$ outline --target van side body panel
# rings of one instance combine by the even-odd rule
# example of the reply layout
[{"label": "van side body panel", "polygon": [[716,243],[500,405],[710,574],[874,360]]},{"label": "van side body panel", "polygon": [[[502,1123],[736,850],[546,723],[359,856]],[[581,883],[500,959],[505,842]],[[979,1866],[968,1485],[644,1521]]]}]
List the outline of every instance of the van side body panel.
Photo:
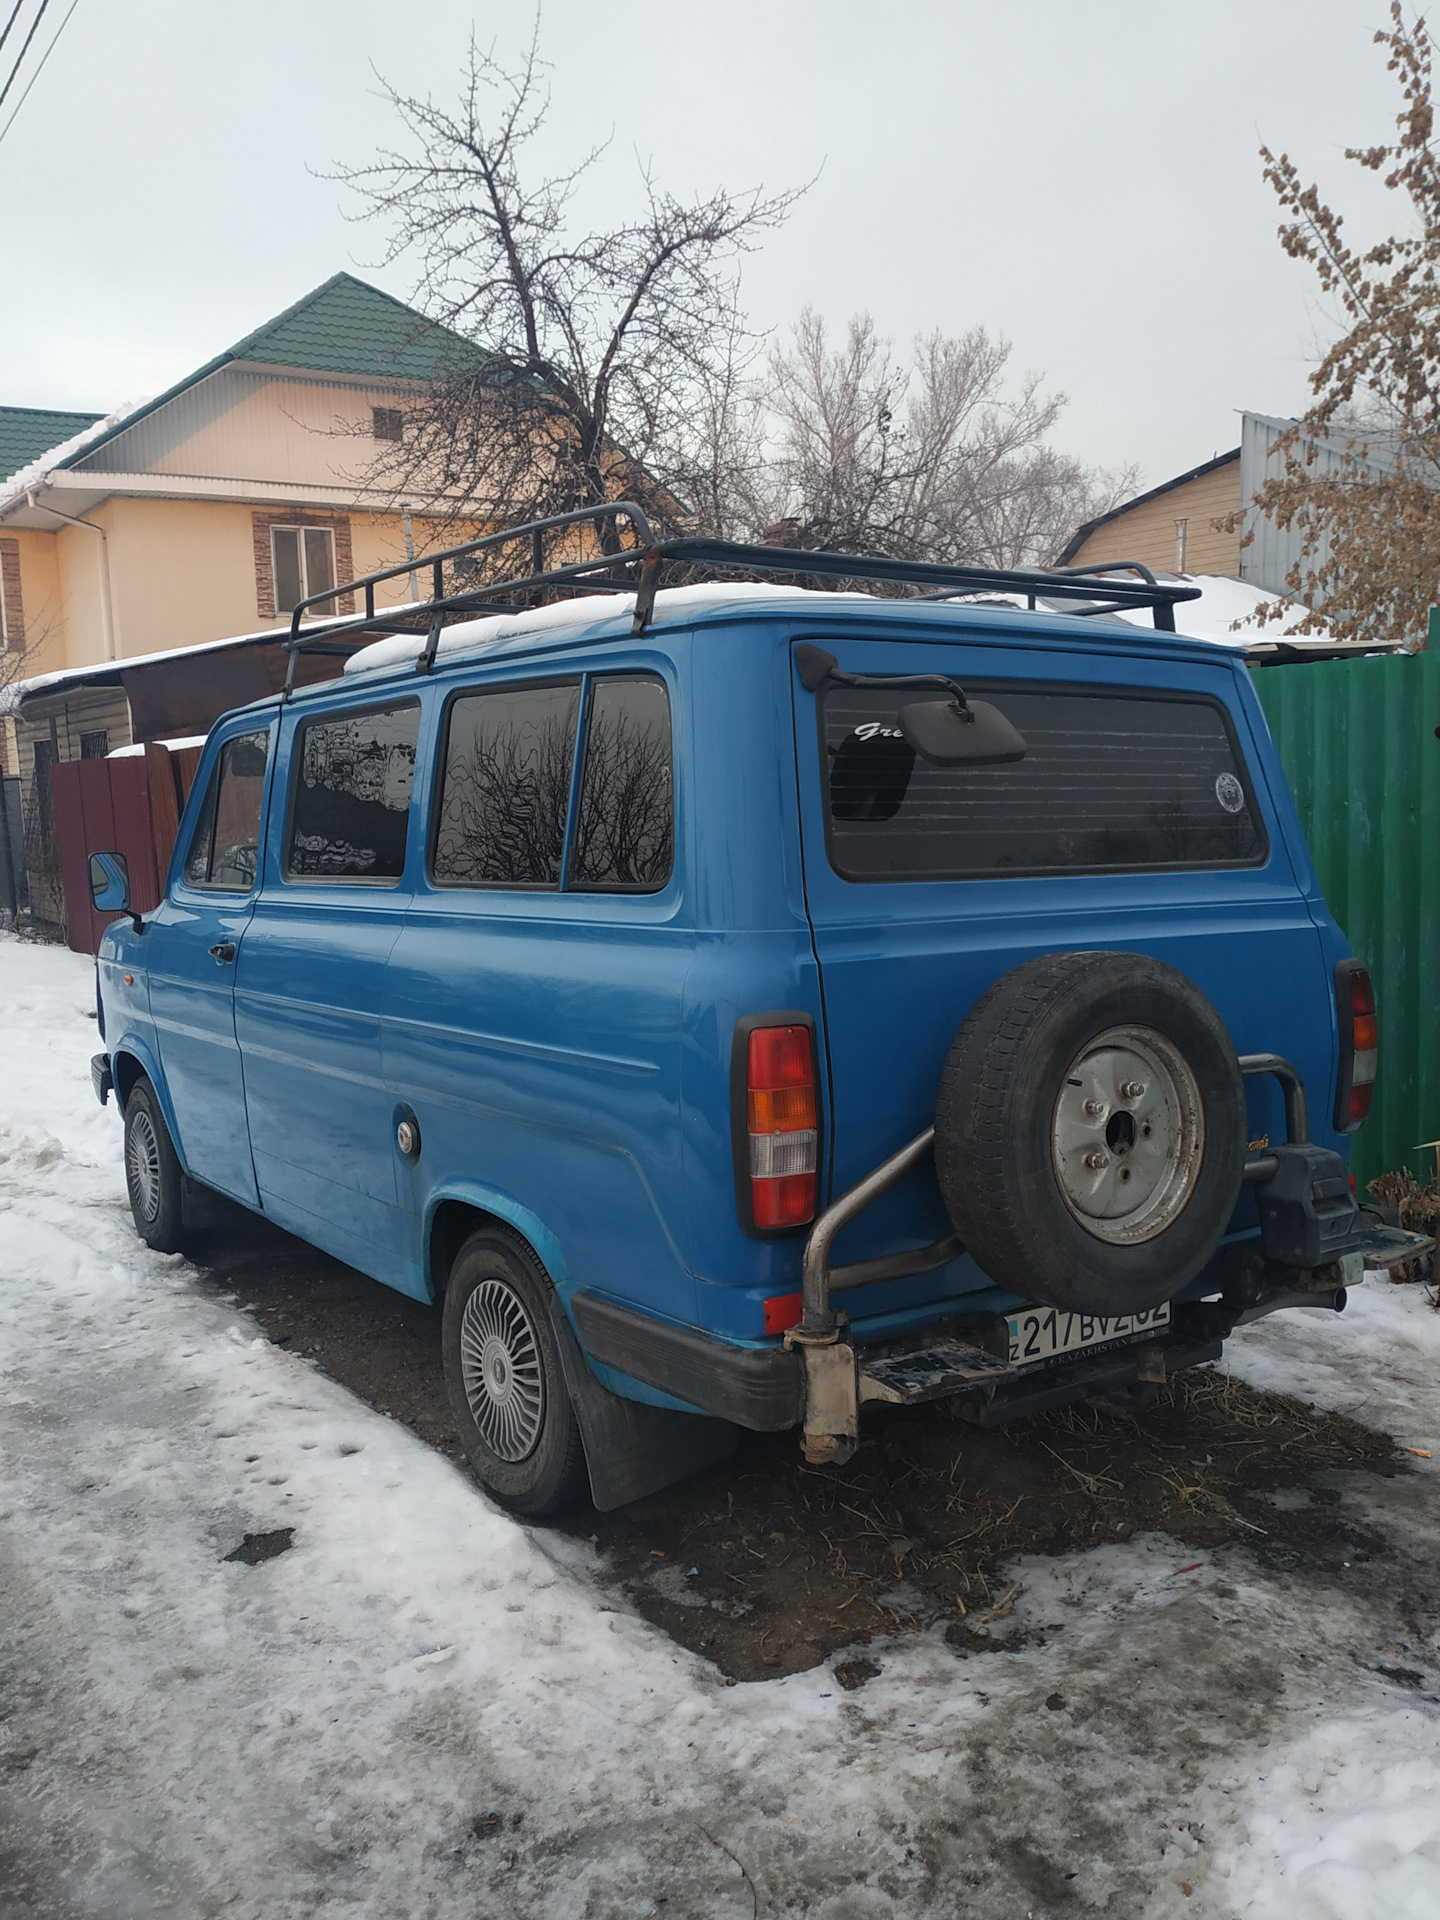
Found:
[{"label": "van side body panel", "polygon": [[[441,1195],[458,1195],[475,1179],[539,1222],[564,1259],[562,1295],[581,1284],[620,1295],[649,1311],[689,1322],[694,1316],[694,1284],[683,1242],[680,1064],[681,1005],[694,945],[688,886],[690,796],[683,747],[687,711],[684,684],[669,653],[641,644],[632,649],[607,648],[592,662],[581,651],[564,659],[563,672],[636,670],[662,676],[669,695],[675,751],[676,855],[671,879],[660,892],[617,894],[435,884],[422,857],[432,830],[437,768],[433,750],[417,783],[414,899],[387,966],[382,1023],[383,1079],[393,1103],[414,1110],[422,1145],[413,1167],[400,1163],[401,1201],[413,1224],[412,1243],[420,1260],[421,1223]],[[553,663],[480,662],[435,677],[426,731],[434,746],[446,700],[457,690],[504,686],[555,674]]]}]

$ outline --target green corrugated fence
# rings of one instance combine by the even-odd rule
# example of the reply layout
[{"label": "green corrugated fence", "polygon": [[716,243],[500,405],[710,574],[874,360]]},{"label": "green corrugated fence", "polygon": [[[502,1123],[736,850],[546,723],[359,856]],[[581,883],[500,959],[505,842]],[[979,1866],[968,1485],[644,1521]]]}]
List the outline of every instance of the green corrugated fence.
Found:
[{"label": "green corrugated fence", "polygon": [[1435,1172],[1434,1154],[1414,1152],[1417,1143],[1440,1138],[1440,737],[1440,650],[1408,655],[1390,655],[1260,668],[1252,674],[1296,802],[1323,892],[1352,949],[1370,967],[1376,990],[1381,1037],[1376,1096],[1371,1118],[1355,1137],[1351,1164],[1361,1185],[1381,1171],[1406,1165],[1421,1176]]}]

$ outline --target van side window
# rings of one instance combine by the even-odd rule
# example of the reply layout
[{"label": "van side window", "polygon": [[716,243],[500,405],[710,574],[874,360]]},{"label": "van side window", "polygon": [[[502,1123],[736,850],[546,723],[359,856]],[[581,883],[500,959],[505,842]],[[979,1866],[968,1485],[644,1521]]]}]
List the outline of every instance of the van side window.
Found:
[{"label": "van side window", "polygon": [[432,860],[432,876],[437,885],[559,888],[579,704],[579,682],[513,687],[462,695],[450,702],[442,779]]},{"label": "van side window", "polygon": [[257,874],[259,827],[269,743],[268,731],[236,736],[224,744],[209,784],[182,871],[186,885],[243,894],[252,891]]},{"label": "van side window", "polygon": [[1025,738],[1028,752],[1020,762],[986,767],[930,765],[918,756],[905,737],[898,717],[907,693],[835,687],[824,696],[822,745],[828,789],[827,836],[832,866],[850,881],[892,881],[1259,865],[1267,856],[1267,843],[1238,744],[1220,703],[1199,695],[1165,695],[1138,688],[970,682],[966,689],[995,703]]},{"label": "van side window", "polygon": [[392,882],[403,874],[420,717],[419,703],[303,722],[294,751],[293,798],[285,869],[287,878],[342,882]]},{"label": "van side window", "polygon": [[663,681],[653,676],[615,676],[593,681],[586,727],[579,805],[568,885],[577,890],[655,891],[667,883],[673,864],[673,788],[669,700]]}]

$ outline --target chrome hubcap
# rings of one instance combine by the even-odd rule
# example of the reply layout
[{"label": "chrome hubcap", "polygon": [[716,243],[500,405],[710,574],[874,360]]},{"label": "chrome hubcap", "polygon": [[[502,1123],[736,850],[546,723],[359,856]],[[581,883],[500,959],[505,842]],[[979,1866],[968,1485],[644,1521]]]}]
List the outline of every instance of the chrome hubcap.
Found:
[{"label": "chrome hubcap", "polygon": [[158,1209],[160,1181],[160,1158],[157,1139],[150,1117],[142,1108],[134,1113],[128,1132],[126,1160],[130,1192],[135,1211],[146,1221],[154,1220]]},{"label": "chrome hubcap", "polygon": [[487,1446],[503,1460],[514,1464],[526,1458],[537,1444],[544,1412],[544,1383],[540,1354],[532,1323],[517,1293],[501,1279],[483,1280],[467,1301],[461,1321],[460,1346],[462,1379],[470,1412]]},{"label": "chrome hubcap", "polygon": [[1058,1187],[1070,1211],[1093,1237],[1115,1245],[1141,1244],[1162,1232],[1186,1206],[1198,1178],[1204,1147],[1203,1107],[1195,1077],[1184,1057],[1162,1033],[1145,1027],[1116,1027],[1094,1037],[1071,1064],[1055,1104],[1052,1128],[1053,1161]]}]

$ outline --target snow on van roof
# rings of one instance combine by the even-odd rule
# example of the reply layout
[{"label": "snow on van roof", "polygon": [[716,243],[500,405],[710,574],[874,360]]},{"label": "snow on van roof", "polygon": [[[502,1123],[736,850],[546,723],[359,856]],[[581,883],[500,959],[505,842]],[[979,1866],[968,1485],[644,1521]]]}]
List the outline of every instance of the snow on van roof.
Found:
[{"label": "snow on van roof", "polygon": [[[607,596],[589,595],[516,614],[509,613],[456,623],[442,631],[436,656],[497,650],[506,643],[566,638],[592,629],[598,639],[627,632],[637,598],[632,592]],[[802,597],[816,597],[807,589],[779,584],[743,583],[708,583],[661,591],[657,596],[651,626],[694,616],[719,607]],[[416,658],[423,648],[423,636],[399,635],[379,640],[357,651],[345,662],[346,675],[395,666]],[[874,604],[874,596],[865,593],[825,594],[826,601],[847,600]]]},{"label": "snow on van roof", "polygon": [[[590,595],[519,613],[504,613],[456,623],[442,631],[436,657],[500,651],[588,634],[600,640],[627,634],[635,604],[633,592],[608,596]],[[878,609],[917,602],[889,602],[865,591],[826,592],[775,583],[708,583],[660,591],[656,598],[651,627],[693,618],[716,609],[803,598],[833,606],[838,602]],[[1185,584],[1201,586],[1203,599],[1177,607],[1178,635],[1161,634],[1161,639],[1198,640],[1241,649],[1260,637],[1273,637],[1273,630],[1230,632],[1232,619],[1245,619],[1259,603],[1279,597],[1226,578],[1185,576]],[[407,634],[386,637],[357,650],[345,663],[344,674],[351,675],[393,667],[418,658],[424,643],[423,636]],[[1026,611],[1025,598],[1017,593],[989,592],[972,595],[961,593],[929,605]],[[1150,629],[1154,617],[1147,607],[1112,614],[1132,625]],[[1042,601],[1041,611],[1053,615],[1071,611],[1064,603]],[[1194,611],[1204,604],[1207,611],[1202,621]],[[1160,576],[1166,582],[1181,576]]]}]

